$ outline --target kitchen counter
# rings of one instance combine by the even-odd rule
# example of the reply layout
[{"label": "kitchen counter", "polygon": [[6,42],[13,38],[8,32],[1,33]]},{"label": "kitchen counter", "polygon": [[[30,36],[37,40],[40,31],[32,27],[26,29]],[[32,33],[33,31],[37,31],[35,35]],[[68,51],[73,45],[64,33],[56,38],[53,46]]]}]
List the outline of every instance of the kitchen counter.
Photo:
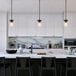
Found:
[{"label": "kitchen counter", "polygon": [[[13,54],[9,54],[5,52],[4,54],[4,52],[0,52],[0,57],[10,58],[23,57],[37,58],[46,57],[50,57],[63,58],[72,57],[76,57],[75,53],[74,55],[69,55],[69,54],[68,50],[60,49],[33,49],[33,53],[32,54],[28,52],[30,51],[27,49],[26,49],[22,51],[24,52],[22,53],[21,53],[17,51],[17,53]],[[45,52],[47,54],[45,55],[37,55],[39,54],[36,54],[40,52]]]}]

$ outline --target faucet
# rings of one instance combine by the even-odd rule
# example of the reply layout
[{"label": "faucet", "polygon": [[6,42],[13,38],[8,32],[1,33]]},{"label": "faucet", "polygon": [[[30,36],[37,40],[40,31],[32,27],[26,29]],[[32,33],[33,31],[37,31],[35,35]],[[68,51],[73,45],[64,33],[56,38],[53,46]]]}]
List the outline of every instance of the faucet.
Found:
[{"label": "faucet", "polygon": [[21,52],[19,53],[23,53],[22,45],[19,45],[19,49],[17,49]]},{"label": "faucet", "polygon": [[70,48],[70,55],[73,55],[74,54],[76,49],[74,48]]},{"label": "faucet", "polygon": [[31,44],[30,50],[31,48],[30,52],[32,55],[33,51],[33,45]]},{"label": "faucet", "polygon": [[73,49],[72,50],[72,54],[73,56],[76,51],[76,48],[75,48]]}]

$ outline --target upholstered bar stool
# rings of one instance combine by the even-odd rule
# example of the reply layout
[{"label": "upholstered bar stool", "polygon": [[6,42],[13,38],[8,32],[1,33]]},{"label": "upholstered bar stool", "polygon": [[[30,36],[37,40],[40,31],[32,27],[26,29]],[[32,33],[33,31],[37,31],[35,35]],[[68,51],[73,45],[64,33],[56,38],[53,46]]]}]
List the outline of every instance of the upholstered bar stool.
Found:
[{"label": "upholstered bar stool", "polygon": [[0,76],[5,76],[5,58],[4,57],[0,57]]},{"label": "upholstered bar stool", "polygon": [[16,76],[31,76],[30,63],[30,58],[28,57],[17,57],[16,60]]},{"label": "upholstered bar stool", "polygon": [[66,64],[66,76],[76,76],[76,57],[67,57]]},{"label": "upholstered bar stool", "polygon": [[56,58],[54,57],[42,57],[41,62],[41,76],[56,76]]}]

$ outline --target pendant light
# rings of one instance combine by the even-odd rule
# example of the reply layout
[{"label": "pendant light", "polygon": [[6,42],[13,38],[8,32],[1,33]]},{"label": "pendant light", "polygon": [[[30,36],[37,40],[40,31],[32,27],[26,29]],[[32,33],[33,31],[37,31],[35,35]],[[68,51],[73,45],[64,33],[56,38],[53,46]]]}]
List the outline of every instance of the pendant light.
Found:
[{"label": "pendant light", "polygon": [[41,27],[42,25],[42,20],[40,18],[40,0],[39,1],[39,19],[37,20],[38,22],[38,26]]},{"label": "pendant light", "polygon": [[67,27],[68,25],[67,13],[67,0],[65,0],[65,13],[64,11],[65,17],[64,22],[64,26]]},{"label": "pendant light", "polygon": [[12,18],[12,14],[13,10],[12,12],[13,1],[11,0],[11,14],[10,25],[12,28],[14,21]]}]

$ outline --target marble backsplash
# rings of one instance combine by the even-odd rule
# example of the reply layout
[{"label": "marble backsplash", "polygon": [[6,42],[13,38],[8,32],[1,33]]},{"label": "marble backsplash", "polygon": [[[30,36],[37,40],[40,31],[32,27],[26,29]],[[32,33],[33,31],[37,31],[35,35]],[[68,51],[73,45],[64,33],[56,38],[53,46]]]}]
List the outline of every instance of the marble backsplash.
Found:
[{"label": "marble backsplash", "polygon": [[48,48],[48,45],[51,44],[51,48],[63,48],[63,38],[62,37],[58,37],[44,36],[24,36],[22,37],[8,37],[8,48],[19,48],[21,46],[24,50],[24,48],[29,49],[31,46],[32,45],[34,49],[44,49]]}]

